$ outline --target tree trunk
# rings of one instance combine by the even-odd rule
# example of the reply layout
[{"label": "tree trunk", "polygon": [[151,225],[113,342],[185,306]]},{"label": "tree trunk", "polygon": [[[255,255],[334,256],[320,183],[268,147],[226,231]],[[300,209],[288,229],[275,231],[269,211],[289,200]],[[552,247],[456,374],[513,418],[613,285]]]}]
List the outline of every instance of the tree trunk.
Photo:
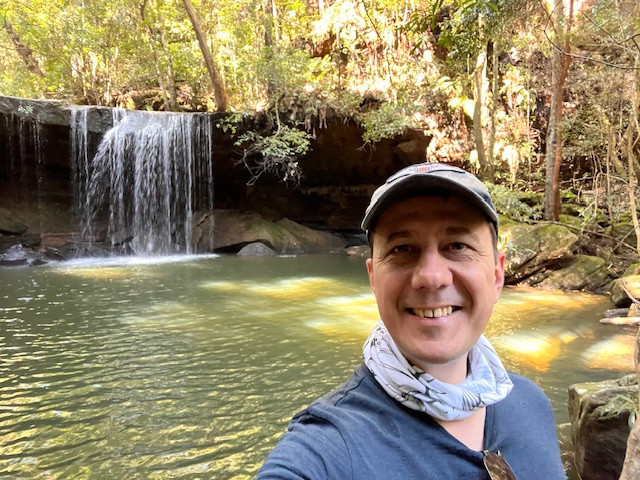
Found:
[{"label": "tree trunk", "polygon": [[[489,143],[487,155],[488,163],[494,170],[495,166],[495,158],[494,154],[496,131],[496,117],[498,97],[499,92],[498,83],[499,72],[498,65],[498,55],[496,45],[494,41],[492,51],[492,98],[490,114],[490,122]],[[495,178],[491,178],[492,182]]]},{"label": "tree trunk", "polygon": [[177,89],[175,79],[175,75],[173,71],[173,63],[167,46],[165,37],[163,32],[160,30],[159,35],[163,53],[166,62],[167,80],[168,104],[169,111],[177,111],[179,110],[177,98]]},{"label": "tree trunk", "polygon": [[487,58],[487,50],[486,45],[478,55],[474,72],[474,102],[473,125],[476,149],[480,168],[480,177],[484,180],[493,181],[493,165],[487,161],[482,124],[482,113],[486,98],[486,94],[488,87],[486,78]]},{"label": "tree trunk", "polygon": [[[628,130],[627,146],[630,208],[637,241],[636,246],[640,253],[640,230],[635,199],[635,192],[637,181],[634,165],[634,157],[633,150],[640,137],[640,127],[638,123],[638,92],[637,72],[640,67],[640,57],[636,56],[635,61],[635,71],[631,72],[632,78],[630,89],[631,110],[629,114],[630,124]],[[626,454],[620,480],[635,480],[640,479],[640,418],[637,418],[628,438]],[[640,327],[637,332],[634,359],[638,381],[638,417],[640,417]]]},{"label": "tree trunk", "polygon": [[271,14],[275,39],[277,45],[280,41],[280,31],[278,15],[276,0],[270,0],[271,6]]},{"label": "tree trunk", "polygon": [[202,29],[200,21],[190,0],[182,0],[195,32],[213,86],[216,105],[218,111],[227,111],[229,102],[224,82],[209,50],[204,33]]},{"label": "tree trunk", "polygon": [[[640,479],[640,418],[636,418],[635,424],[633,426],[628,439],[626,454],[620,478],[620,480],[635,480]],[[638,377],[638,384],[640,390],[640,328],[636,336],[635,356],[634,360],[636,368],[636,372]],[[640,411],[640,391],[639,389],[638,399],[639,413]]]},{"label": "tree trunk", "polygon": [[562,130],[561,125],[563,117],[563,103],[564,89],[571,59],[570,54],[570,35],[573,22],[574,0],[569,0],[569,10],[566,28],[562,26],[564,15],[562,3],[555,8],[553,14],[555,34],[556,39],[564,38],[563,51],[559,50],[559,46],[555,48],[552,60],[552,92],[551,109],[547,132],[546,157],[545,186],[544,215],[545,220],[558,220],[560,211],[560,201],[559,180],[562,157]]},{"label": "tree trunk", "polygon": [[42,78],[46,77],[45,76],[33,54],[32,50],[23,43],[20,37],[8,20],[5,19],[4,27],[7,34],[14,46],[16,50],[26,67],[28,71]]},{"label": "tree trunk", "polygon": [[[636,167],[637,160],[634,152],[640,138],[640,126],[638,122],[638,109],[637,76],[635,71],[631,72],[630,93],[630,101],[631,107],[629,113],[629,123],[627,131],[627,143],[626,150],[628,165],[629,193],[630,211],[636,238],[636,251],[640,256],[640,223],[638,218],[635,193],[638,182],[637,178]],[[636,57],[635,62],[635,69],[640,68],[640,57]]]}]

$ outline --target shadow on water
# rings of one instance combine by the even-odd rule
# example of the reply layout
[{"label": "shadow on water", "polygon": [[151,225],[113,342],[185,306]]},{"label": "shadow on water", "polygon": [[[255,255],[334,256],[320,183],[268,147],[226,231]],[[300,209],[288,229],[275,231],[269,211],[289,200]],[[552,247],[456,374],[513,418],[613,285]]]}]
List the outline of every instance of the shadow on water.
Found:
[{"label": "shadow on water", "polygon": [[[343,257],[307,256],[286,258],[192,257],[157,260],[121,260],[79,262],[34,268],[0,270],[0,399],[0,478],[251,478],[284,429],[292,414],[342,382],[360,362],[362,344],[378,318],[362,260]],[[617,377],[632,370],[633,332],[597,323],[609,300],[599,296],[506,289],[486,332],[510,368],[537,381],[551,397],[563,445],[568,446],[567,386],[572,383]]]}]

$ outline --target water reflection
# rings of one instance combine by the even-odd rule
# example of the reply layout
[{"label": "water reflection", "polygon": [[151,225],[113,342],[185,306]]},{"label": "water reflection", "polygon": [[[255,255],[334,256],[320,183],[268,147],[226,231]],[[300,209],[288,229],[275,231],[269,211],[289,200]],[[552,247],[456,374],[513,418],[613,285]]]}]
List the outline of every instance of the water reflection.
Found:
[{"label": "water reflection", "polygon": [[[360,361],[362,343],[378,318],[362,260],[338,257],[252,258],[221,257],[190,259],[177,263],[153,262],[65,265],[0,271],[0,478],[154,478],[199,477],[222,479],[251,478],[269,449],[275,444],[293,413],[341,382]],[[551,397],[559,424],[567,423],[566,388],[570,383],[614,377],[632,369],[633,331],[597,323],[608,302],[603,297],[507,289],[486,332],[511,368],[535,379]]]}]

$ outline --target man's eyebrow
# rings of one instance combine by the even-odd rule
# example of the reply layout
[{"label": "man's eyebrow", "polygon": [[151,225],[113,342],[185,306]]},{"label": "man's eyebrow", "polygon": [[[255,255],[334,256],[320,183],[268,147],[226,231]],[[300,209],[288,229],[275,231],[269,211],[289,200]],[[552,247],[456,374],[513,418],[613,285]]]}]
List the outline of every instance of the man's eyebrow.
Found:
[{"label": "man's eyebrow", "polygon": [[473,240],[478,241],[479,239],[478,235],[471,230],[467,227],[463,226],[450,226],[446,228],[446,233],[449,235],[466,235],[470,236]]},{"label": "man's eyebrow", "polygon": [[386,235],[386,241],[389,242],[399,239],[407,238],[411,236],[410,232],[406,230],[402,230],[404,231],[399,231],[390,233],[387,237]]}]

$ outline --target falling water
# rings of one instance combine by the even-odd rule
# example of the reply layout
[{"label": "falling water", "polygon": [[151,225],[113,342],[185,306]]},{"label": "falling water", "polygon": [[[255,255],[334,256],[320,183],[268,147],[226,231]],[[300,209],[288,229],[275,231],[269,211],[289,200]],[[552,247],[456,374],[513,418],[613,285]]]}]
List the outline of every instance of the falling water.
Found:
[{"label": "falling water", "polygon": [[113,109],[113,127],[104,135],[93,158],[90,154],[87,109],[77,109],[71,115],[71,143],[76,201],[83,240],[88,243],[104,240],[115,254],[131,252],[140,255],[183,253],[194,253],[193,228],[194,210],[202,208],[213,209],[213,182],[210,117],[202,114],[184,114],[154,113]]},{"label": "falling water", "polygon": [[[6,170],[7,182],[12,188],[13,194],[11,200],[20,206],[28,206],[32,204],[37,204],[37,212],[42,215],[42,197],[44,189],[46,163],[45,158],[46,147],[44,144],[43,125],[38,117],[33,118],[31,110],[19,108],[16,113],[5,114],[4,125],[7,136],[7,147],[8,165]],[[40,227],[38,231],[42,231],[42,218],[40,218]]]}]

